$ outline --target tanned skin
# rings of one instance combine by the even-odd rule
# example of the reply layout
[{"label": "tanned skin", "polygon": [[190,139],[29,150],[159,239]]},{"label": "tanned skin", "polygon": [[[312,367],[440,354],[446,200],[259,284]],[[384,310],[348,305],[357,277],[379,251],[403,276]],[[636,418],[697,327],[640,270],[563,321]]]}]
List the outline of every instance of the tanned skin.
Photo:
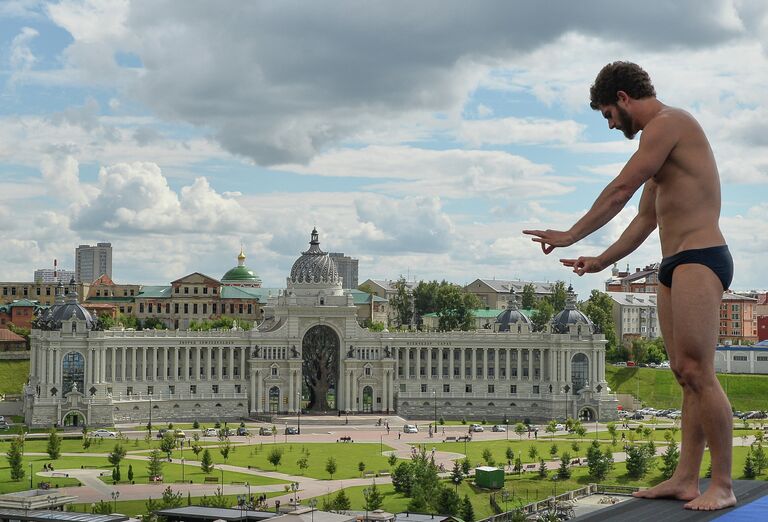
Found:
[{"label": "tanned skin", "polygon": [[[639,188],[643,187],[638,213],[616,242],[598,256],[559,259],[579,275],[600,272],[636,249],[658,227],[663,257],[667,257],[685,250],[718,246],[726,243],[719,227],[721,201],[719,177],[715,159],[705,134],[696,120],[683,110],[667,106],[654,97],[635,99],[619,90],[617,103],[598,107],[611,129],[621,130],[629,139],[642,130],[639,147],[618,175],[601,193],[589,211],[568,230],[524,230],[548,254],[558,247],[570,246],[602,227],[617,215]],[[679,463],[672,477],[654,487],[634,493],[637,498],[674,498],[688,501],[684,508],[696,510],[716,510],[736,505],[731,478],[732,456],[732,409],[715,375],[714,355],[719,329],[719,309],[724,289],[720,280],[709,268],[699,264],[681,264],[674,270],[672,288],[659,284],[657,303],[660,325],[673,372],[683,391],[682,443]],[[703,494],[699,488],[699,474],[705,443],[709,444],[712,460],[712,480]]]}]

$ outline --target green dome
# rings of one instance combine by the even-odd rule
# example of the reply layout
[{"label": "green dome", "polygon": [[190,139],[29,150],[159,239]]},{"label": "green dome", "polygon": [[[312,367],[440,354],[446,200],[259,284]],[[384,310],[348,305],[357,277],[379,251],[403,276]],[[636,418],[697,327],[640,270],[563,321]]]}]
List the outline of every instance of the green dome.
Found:
[{"label": "green dome", "polygon": [[225,284],[230,283],[236,283],[240,284],[247,283],[260,285],[262,281],[255,273],[244,265],[245,259],[245,255],[242,250],[241,251],[237,258],[238,260],[238,265],[225,273],[221,280],[221,282]]}]

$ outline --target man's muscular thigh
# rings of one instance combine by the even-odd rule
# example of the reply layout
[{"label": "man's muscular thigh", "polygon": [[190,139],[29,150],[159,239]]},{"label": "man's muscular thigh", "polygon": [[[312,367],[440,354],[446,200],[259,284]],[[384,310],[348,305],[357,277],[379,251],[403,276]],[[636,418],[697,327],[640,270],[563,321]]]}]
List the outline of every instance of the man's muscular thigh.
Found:
[{"label": "man's muscular thigh", "polygon": [[674,342],[675,356],[687,360],[692,359],[701,363],[713,363],[719,328],[719,312],[722,299],[722,284],[717,276],[706,266],[697,264],[685,264],[677,266],[673,274],[673,283],[671,291],[672,331]]}]

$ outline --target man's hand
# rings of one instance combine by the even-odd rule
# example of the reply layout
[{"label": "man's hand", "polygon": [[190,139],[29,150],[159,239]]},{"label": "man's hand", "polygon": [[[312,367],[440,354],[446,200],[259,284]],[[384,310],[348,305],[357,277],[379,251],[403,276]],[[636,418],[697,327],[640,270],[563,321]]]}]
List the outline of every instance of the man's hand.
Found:
[{"label": "man's hand", "polygon": [[553,230],[547,229],[549,230],[523,230],[523,233],[528,235],[537,236],[532,238],[532,241],[540,243],[544,254],[549,254],[557,247],[566,247],[571,245],[575,242],[570,232]]},{"label": "man's hand", "polygon": [[602,271],[605,267],[602,262],[598,257],[580,257],[577,259],[560,259],[560,262],[565,266],[573,268],[573,272],[580,276],[584,275],[586,273],[596,273]]}]

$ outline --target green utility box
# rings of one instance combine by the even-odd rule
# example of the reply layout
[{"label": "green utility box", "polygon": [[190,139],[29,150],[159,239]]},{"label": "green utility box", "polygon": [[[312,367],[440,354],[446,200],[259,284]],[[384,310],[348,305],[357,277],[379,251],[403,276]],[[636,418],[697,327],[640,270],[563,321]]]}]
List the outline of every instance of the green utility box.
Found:
[{"label": "green utility box", "polygon": [[487,466],[483,466],[475,468],[475,482],[476,486],[491,489],[501,489],[504,485],[504,473],[503,469]]}]

